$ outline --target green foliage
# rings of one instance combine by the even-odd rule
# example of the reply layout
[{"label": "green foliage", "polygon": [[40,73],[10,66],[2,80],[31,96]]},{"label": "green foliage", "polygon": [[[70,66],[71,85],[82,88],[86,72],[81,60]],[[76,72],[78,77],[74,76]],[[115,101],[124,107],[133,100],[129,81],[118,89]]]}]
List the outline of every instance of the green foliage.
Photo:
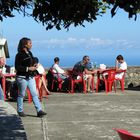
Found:
[{"label": "green foliage", "polygon": [[51,29],[55,27],[57,30],[61,30],[61,28],[69,29],[70,25],[79,26],[83,26],[84,28],[84,23],[85,21],[93,23],[97,18],[97,16],[101,16],[102,14],[106,13],[106,9],[110,8],[110,6],[112,6],[111,13],[112,17],[116,14],[117,8],[122,8],[126,12],[128,12],[128,17],[131,18],[134,16],[136,21],[136,14],[140,12],[140,0],[0,0],[0,19],[2,22],[3,18],[12,17],[14,16],[13,11],[15,10],[19,12],[24,14],[24,16],[32,16],[36,22],[40,23],[41,22],[46,28],[47,30]]},{"label": "green foliage", "polygon": [[137,13],[139,13],[140,9],[140,0],[103,0],[105,1],[109,4],[112,4],[113,6],[113,8],[111,10],[112,17],[115,15],[117,10],[115,9],[120,8],[124,10],[124,11],[128,13],[128,17],[131,18],[134,16],[135,16],[135,21],[137,17]]},{"label": "green foliage", "polygon": [[95,17],[99,14],[98,12],[99,10],[98,5],[98,1],[96,0],[50,0],[46,1],[36,1],[33,11],[33,15],[34,19],[38,21],[42,21],[43,25],[47,25],[46,30],[53,28],[54,27],[56,27],[59,31],[63,25],[64,28],[69,28],[69,27],[72,23],[74,26],[83,25],[84,20],[85,21],[92,22],[98,18]]}]

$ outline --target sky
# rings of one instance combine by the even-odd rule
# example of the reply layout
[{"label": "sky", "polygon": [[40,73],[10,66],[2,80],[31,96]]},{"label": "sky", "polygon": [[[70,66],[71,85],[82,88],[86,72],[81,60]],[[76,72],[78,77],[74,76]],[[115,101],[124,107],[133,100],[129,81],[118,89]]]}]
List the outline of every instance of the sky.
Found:
[{"label": "sky", "polygon": [[59,31],[55,29],[50,30],[46,31],[45,27],[40,23],[38,23],[31,18],[33,17],[25,17],[21,14],[16,14],[16,17],[12,18],[5,18],[0,24],[0,37],[3,37],[7,39],[10,56],[7,60],[7,64],[14,65],[15,56],[17,52],[17,48],[19,40],[23,37],[27,37],[31,39],[33,44],[32,51],[34,56],[38,57],[40,61],[45,67],[49,67],[53,64],[53,60],[55,56],[60,57],[60,65],[64,67],[72,67],[76,62],[81,60],[84,55],[89,55],[90,59],[94,62],[98,64],[104,64],[108,66],[115,64],[115,59],[117,55],[122,54],[124,58],[128,65],[133,66],[131,65],[136,65],[140,66],[140,58],[139,54],[140,50],[140,27],[139,29],[140,22],[140,18],[139,14],[136,21],[134,21],[134,18],[130,19],[128,18],[128,14],[123,11],[123,10],[119,9],[116,14],[112,19],[109,11],[101,17],[98,15],[97,20],[92,23],[93,24],[85,22],[85,28],[81,26],[75,27],[71,26],[69,31],[63,29]]}]

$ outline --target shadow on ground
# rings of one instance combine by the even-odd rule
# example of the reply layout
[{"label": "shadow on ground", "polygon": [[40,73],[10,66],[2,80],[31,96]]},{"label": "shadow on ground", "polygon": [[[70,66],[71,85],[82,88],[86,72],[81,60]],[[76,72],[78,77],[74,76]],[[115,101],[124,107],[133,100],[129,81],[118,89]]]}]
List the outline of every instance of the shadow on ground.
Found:
[{"label": "shadow on ground", "polygon": [[139,86],[135,86],[134,88],[134,86],[130,86],[127,88],[125,89],[128,90],[140,91],[140,84]]},{"label": "shadow on ground", "polygon": [[[0,106],[0,140],[27,140],[27,138],[23,125],[21,120],[18,116],[18,115],[13,113],[14,114],[7,112],[7,106]],[[12,112],[12,110],[10,111]]]}]

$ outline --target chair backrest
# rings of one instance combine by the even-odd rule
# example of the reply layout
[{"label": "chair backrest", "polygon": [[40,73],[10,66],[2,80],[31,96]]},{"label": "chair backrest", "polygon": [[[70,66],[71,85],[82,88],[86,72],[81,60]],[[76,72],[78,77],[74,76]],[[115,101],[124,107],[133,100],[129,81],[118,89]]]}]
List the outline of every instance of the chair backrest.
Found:
[{"label": "chair backrest", "polygon": [[[48,89],[52,91],[52,90],[56,89],[56,91],[58,86],[58,88],[60,91],[62,87],[63,80],[60,76],[60,73],[59,73],[54,72],[54,69],[52,68],[50,68],[47,75],[48,85]],[[54,83],[58,83],[56,84],[57,86],[57,88],[55,85],[54,87]]]},{"label": "chair backrest", "polygon": [[133,134],[124,129],[115,129],[117,128],[113,129],[118,132],[119,136],[121,139],[122,140],[140,140],[140,136],[136,136]]},{"label": "chair backrest", "polygon": [[109,82],[116,80],[115,79],[116,70],[114,69],[110,69],[106,70],[103,72],[104,78],[105,79]]},{"label": "chair backrest", "polygon": [[68,71],[69,74],[69,78],[74,81],[77,82],[81,82],[85,79],[83,79],[83,74],[82,73],[79,75],[75,75],[75,71],[73,69]]},{"label": "chair backrest", "polygon": [[110,81],[114,81],[115,77],[115,75],[116,71],[113,69],[112,69],[108,71],[108,80]]},{"label": "chair backrest", "polygon": [[36,83],[36,87],[39,88],[40,80],[41,76],[40,75],[36,75],[35,78]]},{"label": "chair backrest", "polygon": [[49,71],[50,71],[52,75],[54,75],[54,71],[53,68],[50,68]]},{"label": "chair backrest", "polygon": [[70,92],[73,93],[74,93],[74,87],[76,86],[73,86],[77,83],[82,83],[83,88],[82,86],[83,90],[83,92],[86,93],[86,82],[83,77],[83,74],[77,75],[79,76],[75,75],[75,70],[71,69],[73,70],[70,70],[68,71],[69,75],[69,79],[71,84],[70,85],[70,90],[71,88]]},{"label": "chair backrest", "polygon": [[49,68],[51,69],[49,70],[53,79],[54,81],[54,79],[59,81],[63,81],[62,80],[60,77],[59,73],[53,71],[55,70],[53,68]]},{"label": "chair backrest", "polygon": [[109,92],[112,91],[112,85],[114,85],[114,89],[116,93],[115,82],[115,78],[116,70],[114,69],[110,69],[103,71],[103,74],[102,74],[104,82],[105,82],[105,88],[107,94]]}]

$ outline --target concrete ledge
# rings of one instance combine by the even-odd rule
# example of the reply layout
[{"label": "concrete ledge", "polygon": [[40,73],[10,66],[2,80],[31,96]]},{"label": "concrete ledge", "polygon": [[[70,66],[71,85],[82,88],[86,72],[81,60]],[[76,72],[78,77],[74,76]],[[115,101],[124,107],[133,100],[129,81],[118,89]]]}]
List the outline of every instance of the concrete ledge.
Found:
[{"label": "concrete ledge", "polygon": [[0,140],[27,140],[26,132],[25,131],[21,120],[16,111],[9,103],[2,101],[0,101]]}]

